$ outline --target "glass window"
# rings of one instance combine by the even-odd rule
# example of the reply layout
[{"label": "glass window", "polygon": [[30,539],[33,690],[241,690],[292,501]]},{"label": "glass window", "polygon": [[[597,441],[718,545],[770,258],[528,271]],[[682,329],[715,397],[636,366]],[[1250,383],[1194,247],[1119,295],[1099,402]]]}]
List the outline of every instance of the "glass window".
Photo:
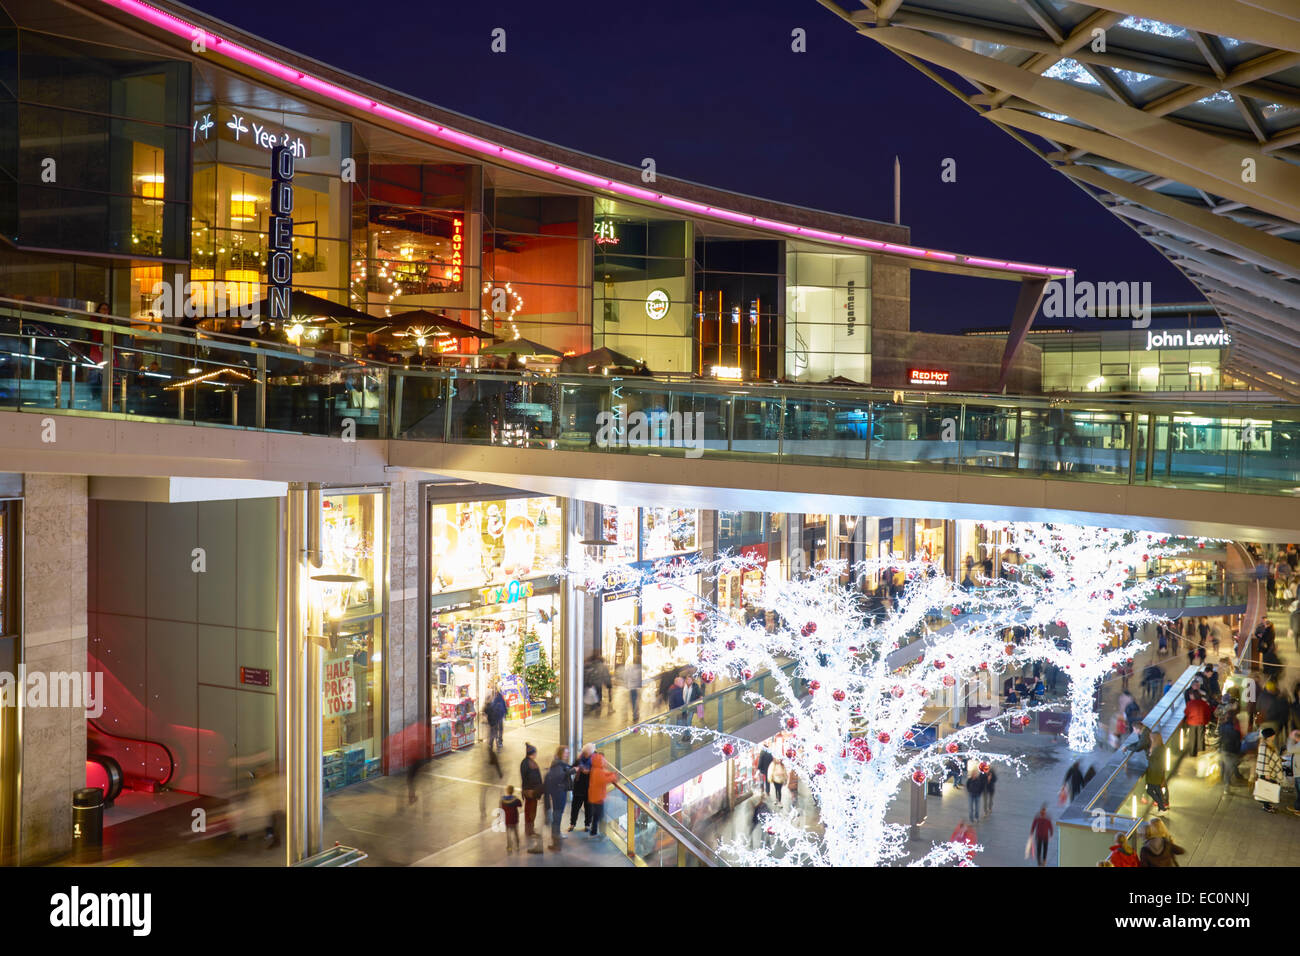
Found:
[{"label": "glass window", "polygon": [[687,553],[698,550],[698,511],[692,509],[653,507],[642,509],[641,533],[643,550],[641,558],[648,560]]},{"label": "glass window", "polygon": [[871,260],[865,255],[811,252],[792,242],[786,256],[786,319],[785,350],[786,376],[797,381],[822,381],[838,376],[861,382],[869,382],[871,370]]}]

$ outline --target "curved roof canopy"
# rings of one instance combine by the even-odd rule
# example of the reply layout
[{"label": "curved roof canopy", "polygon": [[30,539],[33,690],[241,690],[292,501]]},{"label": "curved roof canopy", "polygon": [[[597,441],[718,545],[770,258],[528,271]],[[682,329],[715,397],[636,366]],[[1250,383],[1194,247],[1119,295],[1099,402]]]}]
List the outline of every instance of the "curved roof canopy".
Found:
[{"label": "curved roof canopy", "polygon": [[1279,395],[1300,401],[1300,142],[1300,4],[1292,0],[866,0],[846,5],[818,0],[864,35],[885,46],[1053,165],[1128,223],[1185,273],[1215,307],[1234,339],[1227,365],[1237,376]]}]

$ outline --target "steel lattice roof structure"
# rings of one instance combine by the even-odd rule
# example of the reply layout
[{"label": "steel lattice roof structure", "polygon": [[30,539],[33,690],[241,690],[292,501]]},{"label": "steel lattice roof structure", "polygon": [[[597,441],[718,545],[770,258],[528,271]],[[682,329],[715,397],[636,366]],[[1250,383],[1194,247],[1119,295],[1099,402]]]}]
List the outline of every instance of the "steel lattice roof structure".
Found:
[{"label": "steel lattice roof structure", "polygon": [[852,8],[817,0],[864,35],[887,48],[1058,169],[1141,234],[1197,286],[1231,330],[1233,344],[1225,366],[1242,379],[1282,397],[1300,401],[1300,128],[1300,0],[861,0]]}]

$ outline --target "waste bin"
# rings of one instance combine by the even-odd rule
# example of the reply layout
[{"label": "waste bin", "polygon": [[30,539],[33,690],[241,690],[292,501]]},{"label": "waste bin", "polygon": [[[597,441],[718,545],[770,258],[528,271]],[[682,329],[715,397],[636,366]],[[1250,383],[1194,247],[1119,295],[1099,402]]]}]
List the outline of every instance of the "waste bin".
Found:
[{"label": "waste bin", "polygon": [[104,802],[102,791],[96,787],[74,790],[72,803],[74,851],[98,849],[102,847]]}]

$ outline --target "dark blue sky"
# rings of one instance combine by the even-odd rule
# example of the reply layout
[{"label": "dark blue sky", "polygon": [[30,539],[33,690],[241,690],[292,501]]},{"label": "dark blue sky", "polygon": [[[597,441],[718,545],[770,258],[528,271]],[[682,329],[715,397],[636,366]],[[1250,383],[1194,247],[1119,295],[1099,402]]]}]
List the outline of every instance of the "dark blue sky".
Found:
[{"label": "dark blue sky", "polygon": [[[1061,175],[914,69],[810,0],[748,0],[744,4],[699,0],[455,3],[388,3],[330,11],[320,0],[281,0],[276,5],[190,0],[198,8],[309,56],[448,108],[552,142],[632,165],[653,156],[661,173],[740,192],[863,217],[892,220],[892,170],[895,153],[903,164],[903,219],[917,244],[1077,268],[1080,280],[1152,281],[1154,301],[1200,301],[1197,291],[1150,246]],[[940,331],[1006,325],[1015,300],[1015,284],[913,273],[912,327]],[[491,31],[498,26],[507,30],[507,53],[491,53]],[[957,183],[940,182],[941,162],[949,156],[957,161]],[[791,52],[791,30],[807,30],[807,53]]]}]

